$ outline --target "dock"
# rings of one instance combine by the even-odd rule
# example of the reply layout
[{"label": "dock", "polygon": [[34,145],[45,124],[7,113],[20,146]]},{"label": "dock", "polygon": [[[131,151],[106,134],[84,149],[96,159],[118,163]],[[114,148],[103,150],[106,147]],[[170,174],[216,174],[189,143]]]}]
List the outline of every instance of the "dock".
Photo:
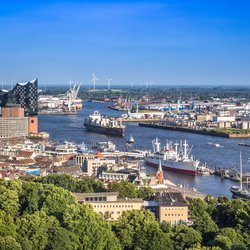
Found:
[{"label": "dock", "polygon": [[40,115],[76,115],[76,112],[68,111],[58,111],[52,112],[54,111],[50,112],[46,112],[40,111],[37,113]]},{"label": "dock", "polygon": [[161,118],[155,119],[157,118],[121,118],[122,122],[126,123],[124,122],[130,123],[128,122],[133,123],[133,122],[136,123],[142,123],[146,122],[144,123],[151,122],[158,122],[162,120]]},{"label": "dock", "polygon": [[211,131],[204,129],[195,129],[186,127],[178,126],[174,126],[161,123],[157,122],[139,122],[139,126],[143,127],[147,127],[161,129],[171,130],[185,132],[200,134],[214,136],[230,138],[250,138],[250,134],[233,134],[221,132]]}]

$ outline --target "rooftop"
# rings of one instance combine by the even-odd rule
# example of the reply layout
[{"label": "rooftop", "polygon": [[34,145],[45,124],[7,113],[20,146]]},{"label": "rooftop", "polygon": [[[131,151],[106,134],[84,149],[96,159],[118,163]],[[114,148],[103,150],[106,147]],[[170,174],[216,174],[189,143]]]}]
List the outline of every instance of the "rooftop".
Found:
[{"label": "rooftop", "polygon": [[161,192],[156,194],[156,199],[158,200],[159,204],[159,206],[187,206],[187,205],[186,201],[183,196],[180,192]]},{"label": "rooftop", "polygon": [[96,197],[111,196],[117,196],[120,194],[117,192],[101,192],[99,193],[72,193],[78,198],[76,199],[80,200],[86,197]]}]

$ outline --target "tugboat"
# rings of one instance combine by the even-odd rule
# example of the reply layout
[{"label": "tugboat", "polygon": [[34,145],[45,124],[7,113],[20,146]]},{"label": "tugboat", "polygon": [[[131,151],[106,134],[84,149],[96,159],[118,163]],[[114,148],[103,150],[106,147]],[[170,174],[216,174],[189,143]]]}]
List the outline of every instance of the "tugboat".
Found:
[{"label": "tugboat", "polygon": [[100,111],[94,111],[89,117],[84,120],[84,126],[90,131],[92,131],[98,133],[116,136],[124,136],[125,127],[122,123],[122,121],[118,118],[102,116],[99,112]]},{"label": "tugboat", "polygon": [[240,146],[243,146],[250,147],[250,143],[246,143],[243,141],[237,144]]},{"label": "tugboat", "polygon": [[242,154],[240,151],[240,186],[232,186],[230,187],[230,191],[232,194],[233,198],[238,198],[246,201],[250,201],[250,192],[242,187]]},{"label": "tugboat", "polygon": [[135,142],[133,137],[131,133],[130,139],[129,137],[129,140],[127,140],[127,143],[132,144]]}]

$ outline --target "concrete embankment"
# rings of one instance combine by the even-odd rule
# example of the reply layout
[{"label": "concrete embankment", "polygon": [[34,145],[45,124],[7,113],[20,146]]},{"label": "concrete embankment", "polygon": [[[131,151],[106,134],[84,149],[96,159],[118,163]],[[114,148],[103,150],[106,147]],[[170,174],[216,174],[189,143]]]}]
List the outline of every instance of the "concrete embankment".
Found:
[{"label": "concrete embankment", "polygon": [[186,132],[200,134],[208,135],[213,136],[223,137],[230,138],[250,138],[250,134],[232,134],[220,132],[204,130],[202,130],[187,128],[183,127],[166,125],[157,123],[152,123],[140,122],[138,126],[147,127],[162,129],[172,130]]},{"label": "concrete embankment", "polygon": [[134,123],[143,122],[141,123],[146,122],[158,122],[162,120],[160,119],[155,119],[147,118],[149,119],[145,118],[121,118],[122,122],[136,122]]},{"label": "concrete embankment", "polygon": [[54,112],[43,112],[41,111],[37,113],[40,115],[76,115],[76,113],[74,112],[65,111],[67,112],[60,111]]}]

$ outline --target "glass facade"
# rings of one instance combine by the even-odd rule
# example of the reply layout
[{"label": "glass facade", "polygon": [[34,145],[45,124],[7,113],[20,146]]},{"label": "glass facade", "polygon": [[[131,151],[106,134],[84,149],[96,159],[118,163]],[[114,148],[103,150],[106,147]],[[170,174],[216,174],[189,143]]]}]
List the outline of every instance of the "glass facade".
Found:
[{"label": "glass facade", "polygon": [[3,93],[5,92],[0,93],[0,105],[3,107],[8,104],[20,104],[24,108],[24,112],[25,116],[36,116],[38,113],[38,79],[35,79],[35,80],[27,82],[28,83],[17,83],[13,89],[8,92]]}]

